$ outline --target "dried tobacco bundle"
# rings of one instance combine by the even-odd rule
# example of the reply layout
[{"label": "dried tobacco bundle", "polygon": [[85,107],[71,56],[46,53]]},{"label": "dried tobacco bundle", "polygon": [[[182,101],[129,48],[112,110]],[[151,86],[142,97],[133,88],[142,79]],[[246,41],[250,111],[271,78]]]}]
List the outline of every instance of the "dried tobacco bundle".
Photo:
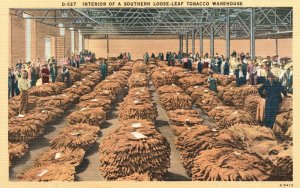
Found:
[{"label": "dried tobacco bundle", "polygon": [[43,153],[36,158],[35,162],[35,166],[46,166],[51,164],[68,165],[76,167],[76,166],[80,165],[84,157],[85,153],[85,152],[83,149],[79,148],[74,149],[68,148],[61,148],[57,149],[50,149],[46,152]]},{"label": "dried tobacco bundle", "polygon": [[[92,88],[86,85],[83,85],[82,83],[80,84],[77,86],[78,85],[73,85],[70,87],[64,90],[65,93],[71,93],[76,94],[80,96],[87,94],[87,93],[91,92],[92,89],[90,89]],[[79,83],[78,81],[77,83]]]},{"label": "dried tobacco bundle", "polygon": [[95,91],[109,90],[110,91],[114,94],[112,95],[117,95],[119,92],[120,94],[120,92],[122,88],[121,84],[113,81],[103,80],[105,81],[103,81],[95,87]]},{"label": "dried tobacco bundle", "polygon": [[14,159],[23,157],[25,154],[25,153],[28,149],[28,145],[24,142],[13,143],[9,142],[8,146],[9,156],[9,165],[11,166],[12,163]]},{"label": "dried tobacco bundle", "polygon": [[[76,68],[69,66],[68,65],[68,69],[70,74],[70,84],[74,84],[73,83],[80,80],[81,78],[80,70]],[[62,69],[61,67],[58,71],[59,73],[57,77],[56,78],[56,82],[60,82],[62,77],[61,69]]]},{"label": "dried tobacco bundle", "polygon": [[70,125],[72,125],[80,123],[86,123],[93,126],[99,126],[105,121],[106,117],[106,112],[100,107],[96,107],[98,108],[84,108],[80,110],[72,112],[68,117],[67,120]]},{"label": "dried tobacco bundle", "polygon": [[149,83],[147,76],[145,73],[135,73],[131,75],[128,80],[129,86],[130,89],[140,87],[148,87]]},{"label": "dried tobacco bundle", "polygon": [[127,119],[127,120],[120,122],[119,127],[124,129],[125,128],[126,130],[126,128],[130,129],[134,128],[132,129],[136,128],[136,129],[140,128],[155,129],[155,124],[154,126],[153,122],[147,120],[141,119]]},{"label": "dried tobacco bundle", "polygon": [[133,64],[132,74],[133,73],[147,73],[148,69],[147,65],[142,62],[137,62]]},{"label": "dried tobacco bundle", "polygon": [[245,100],[244,109],[245,111],[249,112],[252,117],[255,118],[256,118],[257,107],[259,102],[261,98],[259,95],[255,94],[251,94],[251,95],[246,96]]},{"label": "dried tobacco bundle", "polygon": [[75,177],[75,167],[70,165],[50,164],[49,165],[36,167],[30,168],[26,170],[19,175],[18,174],[18,179],[22,181],[74,181]]},{"label": "dried tobacco bundle", "polygon": [[196,158],[194,162],[194,166],[192,170],[192,180],[195,181],[261,181],[268,180],[271,174],[272,168],[273,168],[271,162],[263,159],[254,153],[250,153],[244,150],[240,150],[228,148],[215,148],[208,150],[202,151]]},{"label": "dried tobacco bundle", "polygon": [[177,125],[177,126],[181,126],[185,125],[192,126],[198,124],[202,124],[203,120],[200,116],[199,112],[196,110],[179,109],[177,110],[172,110],[167,112],[167,114],[169,118],[170,124]]},{"label": "dried tobacco bundle", "polygon": [[125,128],[119,129],[109,135],[100,143],[99,148],[100,171],[107,180],[117,180],[115,179],[126,177],[134,173],[148,173],[151,179],[155,179],[161,181],[164,177],[170,165],[170,147],[165,137],[155,130],[146,128]]},{"label": "dried tobacco bundle", "polygon": [[36,114],[25,114],[25,117],[21,118],[17,117],[12,118],[9,120],[8,135],[9,141],[16,142],[23,141],[25,142],[34,139],[43,133],[44,127],[48,117],[43,116],[39,116]]},{"label": "dried tobacco bundle", "polygon": [[92,91],[91,93],[84,95],[81,97],[80,96],[80,101],[92,100],[93,99],[104,96],[109,98],[109,99],[113,101],[114,99],[115,101],[116,96],[113,95],[112,91],[108,90],[100,90],[98,91]]},{"label": "dried tobacco bundle", "polygon": [[269,152],[270,148],[274,147],[278,145],[278,143],[275,136],[273,131],[269,128],[262,126],[256,126],[244,124],[237,124],[233,126],[228,129],[231,130],[241,137],[243,141],[247,144],[247,147],[248,151],[257,153],[260,156],[264,159],[268,157]]},{"label": "dried tobacco bundle", "polygon": [[42,85],[36,86],[33,87],[29,89],[29,95],[32,96],[44,97],[54,95],[61,94],[66,87],[66,85],[62,82],[56,82],[52,83],[47,83]]},{"label": "dried tobacco bundle", "polygon": [[95,143],[98,137],[98,135],[97,135],[100,130],[100,128],[95,126],[91,126],[87,124],[78,124],[74,125],[71,125],[61,130],[58,136],[57,136],[49,142],[52,149],[63,148],[73,148],[71,149],[77,148],[88,149],[88,147]]},{"label": "dried tobacco bundle", "polygon": [[118,117],[119,121],[123,121],[129,119],[145,119],[151,121],[155,121],[158,115],[156,106],[153,103],[145,102],[135,99],[131,100],[128,99],[121,104],[120,108],[120,112]]},{"label": "dried tobacco bundle", "polygon": [[37,98],[36,105],[39,107],[43,107],[45,106],[58,108],[63,109],[65,109],[70,105],[78,102],[79,98],[80,97],[76,94],[70,93],[65,93],[65,94],[49,96],[47,97],[42,97],[38,99]]},{"label": "dried tobacco bundle", "polygon": [[203,85],[207,82],[207,78],[203,78],[202,76],[197,74],[198,75],[187,76],[189,77],[184,77],[179,79],[178,82],[184,90],[185,89],[186,89],[190,87],[191,86],[199,85]]},{"label": "dried tobacco bundle", "polygon": [[192,102],[191,97],[186,94],[182,93],[174,93],[170,94],[166,93],[160,96],[160,100],[161,104],[165,110],[170,111],[168,110],[185,109],[191,109],[192,105]]},{"label": "dried tobacco bundle", "polygon": [[166,71],[161,69],[158,69],[156,70],[151,74],[152,82],[155,88],[158,88],[164,85],[169,85],[173,83],[174,82],[174,78],[171,73],[167,72]]},{"label": "dried tobacco bundle", "polygon": [[222,129],[227,128],[236,124],[243,124],[256,125],[257,123],[255,119],[249,114],[246,112],[242,110],[238,110],[234,108],[226,106],[218,106],[216,107],[210,111],[208,113],[209,116],[214,119],[218,126],[218,129]]},{"label": "dried tobacco bundle", "polygon": [[218,79],[217,80],[217,84],[221,86],[225,86],[224,87],[232,84],[232,83],[235,79],[235,77],[231,75],[230,75],[214,74],[214,78]]},{"label": "dried tobacco bundle", "polygon": [[173,93],[183,93],[184,91],[179,87],[174,84],[170,85],[165,85],[158,88],[157,91],[158,94],[161,95],[165,93],[170,93],[168,94]]},{"label": "dried tobacco bundle", "polygon": [[196,125],[191,127],[177,137],[176,144],[177,148],[180,152],[184,167],[185,167],[188,175],[191,176],[191,171],[194,165],[194,159],[198,156],[201,151],[213,148],[217,148],[222,147],[238,149],[245,149],[246,145],[239,136],[232,131],[228,130],[224,130],[218,131],[214,129],[204,125]]},{"label": "dried tobacco bundle", "polygon": [[293,181],[293,147],[291,142],[285,142],[281,144],[270,149],[269,152],[269,156],[268,158],[272,161],[275,166],[275,167],[272,173],[272,178],[270,179],[277,181]]},{"label": "dried tobacco bundle", "polygon": [[82,101],[77,105],[80,109],[87,108],[95,108],[100,107],[104,109],[106,111],[110,110],[111,108],[111,103],[112,103],[111,99],[108,98],[110,97],[104,96],[98,96],[98,97],[93,99]]}]

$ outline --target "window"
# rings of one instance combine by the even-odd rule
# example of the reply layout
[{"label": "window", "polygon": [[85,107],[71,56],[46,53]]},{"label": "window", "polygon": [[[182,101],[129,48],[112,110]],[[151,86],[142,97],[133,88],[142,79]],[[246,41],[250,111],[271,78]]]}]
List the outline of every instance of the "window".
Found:
[{"label": "window", "polygon": [[51,39],[52,38],[48,37],[46,38],[45,39],[45,60],[48,60],[51,56]]},{"label": "window", "polygon": [[75,43],[74,38],[75,40],[75,34],[73,29],[71,27],[71,53],[74,54],[75,50]]},{"label": "window", "polygon": [[26,62],[31,61],[31,20],[30,18],[31,16],[25,13],[23,13],[23,18],[25,18],[25,56]]},{"label": "window", "polygon": [[79,30],[78,33],[78,35],[79,39],[78,37],[79,45],[79,52],[81,52],[83,47],[82,46],[83,41],[82,38],[82,34]]}]

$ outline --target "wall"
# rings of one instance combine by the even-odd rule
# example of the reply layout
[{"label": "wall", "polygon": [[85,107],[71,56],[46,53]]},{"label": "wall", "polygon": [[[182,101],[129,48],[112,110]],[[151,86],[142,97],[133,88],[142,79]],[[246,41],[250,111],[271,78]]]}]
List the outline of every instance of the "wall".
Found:
[{"label": "wall", "polygon": [[11,64],[16,64],[17,60],[20,58],[24,59],[25,57],[25,24],[24,20],[20,19],[15,16],[11,15],[11,47],[10,51],[11,49],[10,55],[11,53]]},{"label": "wall", "polygon": [[[45,59],[45,38],[50,36],[51,40],[51,55],[55,57],[59,54],[58,59],[60,59],[63,55],[67,56],[71,56],[71,32],[66,29],[65,32],[65,36],[61,38],[63,38],[63,43],[57,44],[57,41],[61,42],[60,32],[58,27],[56,27],[37,22],[32,19],[31,26],[31,62],[35,62],[36,58],[40,57],[42,61]],[[11,34],[10,61],[10,65],[15,65],[18,59],[20,58],[24,60],[26,55],[25,54],[26,49],[25,48],[25,19],[23,19],[13,15],[11,15],[11,30],[10,28]],[[78,48],[78,33],[79,32],[75,31],[75,49]],[[64,52],[64,54],[58,53],[62,51]]]},{"label": "wall", "polygon": [[[166,51],[173,51],[178,52],[179,48],[179,39],[134,39],[109,39],[109,56],[118,56],[122,52],[131,52],[133,59],[137,59],[142,58],[142,54],[144,54],[147,50],[149,54],[153,52],[157,55],[159,51],[160,52],[166,53]],[[260,56],[264,57],[269,56],[274,56],[276,53],[276,43],[275,39],[256,39],[256,56]],[[106,39],[84,39],[85,49],[91,50],[95,53],[97,57],[107,57],[106,46]],[[292,39],[278,39],[278,52],[279,56],[284,57],[292,57]],[[244,40],[231,40],[231,54],[233,50],[240,52],[249,53],[250,49],[250,40]],[[226,55],[226,41],[221,39],[215,39],[214,43],[215,47],[214,52],[220,54]],[[206,38],[203,45],[204,53],[210,53],[210,41]],[[195,51],[199,52],[200,47],[199,40],[195,39]],[[192,44],[189,38],[188,49],[190,53],[192,49]],[[186,52],[186,42],[184,38],[183,43],[183,51]]]}]

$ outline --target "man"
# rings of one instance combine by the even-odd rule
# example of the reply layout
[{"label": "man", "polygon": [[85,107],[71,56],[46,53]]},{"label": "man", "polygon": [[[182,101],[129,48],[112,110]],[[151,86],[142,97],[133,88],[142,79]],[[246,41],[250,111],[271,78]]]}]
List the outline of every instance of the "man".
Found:
[{"label": "man", "polygon": [[128,61],[131,61],[131,55],[128,51]]},{"label": "man", "polygon": [[279,106],[282,100],[281,96],[281,92],[285,96],[287,96],[287,94],[280,82],[274,80],[274,76],[271,72],[267,75],[267,79],[259,89],[258,87],[258,91],[261,96],[266,98],[265,110],[264,123],[266,127],[272,128],[275,122],[276,116],[278,112]]},{"label": "man", "polygon": [[31,87],[36,86],[37,79],[37,75],[36,70],[34,65],[30,66],[32,65],[29,66],[28,75],[28,80],[30,81],[30,85]]},{"label": "man", "polygon": [[244,73],[242,64],[239,64],[238,67],[239,69],[236,74],[237,81],[236,85],[237,83],[237,87],[239,87],[245,84],[246,82],[246,77]]},{"label": "man", "polygon": [[42,84],[49,83],[50,72],[46,63],[46,61],[42,66],[41,72]]},{"label": "man", "polygon": [[200,59],[198,60],[197,69],[199,74],[201,74],[203,69],[203,66],[201,60]]},{"label": "man", "polygon": [[20,58],[16,65],[16,68],[22,69],[22,60]]},{"label": "man", "polygon": [[144,58],[144,63],[147,64],[148,64],[149,56],[147,51],[144,55],[143,60]]},{"label": "man", "polygon": [[20,94],[20,104],[19,113],[18,117],[24,117],[26,112],[26,108],[28,104],[28,90],[30,86],[29,86],[27,78],[28,78],[28,74],[27,71],[23,71],[22,74],[22,75],[18,82],[18,87],[21,93]]},{"label": "man", "polygon": [[212,91],[217,92],[217,81],[214,77],[213,79],[213,73],[211,72],[209,73],[210,77],[208,79],[208,81],[207,81],[209,85],[209,89]]},{"label": "man", "polygon": [[229,59],[227,57],[224,64],[224,75],[229,75],[230,69],[229,63]]},{"label": "man", "polygon": [[50,74],[51,82],[54,83],[56,79],[58,73],[58,69],[57,68],[56,63],[52,63],[50,69]]},{"label": "man", "polygon": [[62,82],[65,82],[65,77],[67,80],[67,86],[69,86],[70,80],[70,74],[68,69],[67,66],[66,68],[67,64],[63,64],[62,67],[61,71],[62,77]]},{"label": "man", "polygon": [[267,74],[266,75],[266,71],[263,64],[261,63],[259,63],[259,67],[257,67],[257,84],[261,84],[265,82],[265,78]]},{"label": "man", "polygon": [[101,70],[102,80],[104,80],[106,78],[107,74],[107,65],[105,61],[103,60],[102,64],[101,65]]},{"label": "man", "polygon": [[13,90],[12,87],[13,89],[14,76],[15,75],[11,74],[11,68],[8,68],[8,98],[12,97]]},{"label": "man", "polygon": [[286,91],[289,91],[291,87],[292,75],[291,68],[289,67],[287,67],[287,69],[281,73],[280,78],[279,80]]},{"label": "man", "polygon": [[21,69],[20,68],[16,68],[16,70],[14,74],[15,74],[15,87],[16,85],[15,90],[15,94],[18,96],[20,93],[18,86],[18,81],[21,77],[22,76]]},{"label": "man", "polygon": [[249,61],[248,68],[247,66],[247,71],[249,75],[250,85],[254,85],[256,84],[255,82],[255,78],[257,73],[256,71],[256,67],[254,66],[252,61]]}]

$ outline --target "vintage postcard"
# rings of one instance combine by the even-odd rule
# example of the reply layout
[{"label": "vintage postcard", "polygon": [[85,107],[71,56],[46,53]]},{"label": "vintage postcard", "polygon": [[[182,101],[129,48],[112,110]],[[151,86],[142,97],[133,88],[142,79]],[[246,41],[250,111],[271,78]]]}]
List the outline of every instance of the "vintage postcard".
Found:
[{"label": "vintage postcard", "polygon": [[102,0],[98,1],[68,0],[39,1],[35,0],[13,0],[0,2],[2,28],[1,33],[1,103],[0,182],[3,187],[139,187],[273,187],[284,188],[299,187],[299,156],[297,152],[299,145],[298,128],[299,116],[298,67],[297,63],[299,43],[299,6],[296,1],[286,0],[271,1],[245,0],[186,0],[182,1],[168,0],[163,1],[153,0]]}]

